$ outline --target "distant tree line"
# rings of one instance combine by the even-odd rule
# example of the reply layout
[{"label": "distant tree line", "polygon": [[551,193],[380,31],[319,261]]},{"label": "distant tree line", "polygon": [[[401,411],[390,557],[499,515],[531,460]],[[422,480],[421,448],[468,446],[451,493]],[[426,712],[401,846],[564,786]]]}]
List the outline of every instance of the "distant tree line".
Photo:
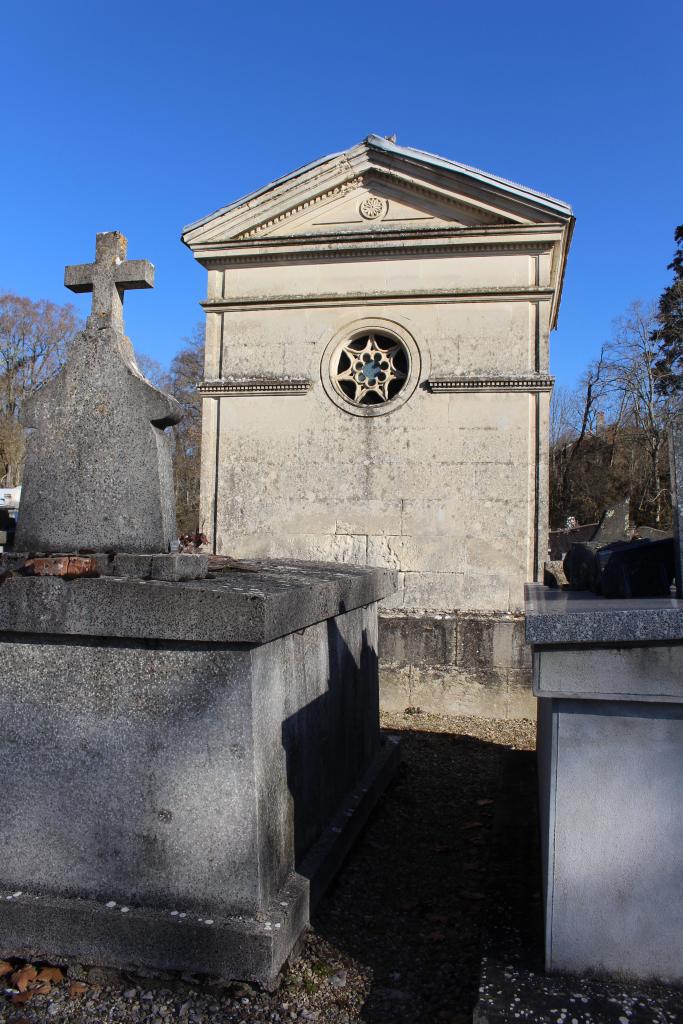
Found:
[{"label": "distant tree line", "polygon": [[174,396],[180,403],[183,410],[183,419],[173,428],[174,438],[174,471],[178,535],[195,535],[199,528],[199,496],[202,420],[202,399],[195,386],[203,379],[204,367],[204,324],[198,323],[191,336],[183,338],[180,347],[166,372],[158,362],[142,354],[137,355],[138,363],[142,371],[156,386]]},{"label": "distant tree line", "polygon": [[73,305],[60,306],[45,300],[36,301],[10,293],[0,294],[0,487],[14,487],[20,483],[25,451],[25,433],[19,422],[19,416],[25,400],[61,368],[70,342],[81,325]]},{"label": "distant tree line", "polygon": [[675,230],[676,252],[668,268],[673,270],[673,280],[656,303],[649,305],[635,301],[615,323],[611,339],[602,346],[599,356],[587,368],[575,390],[556,388],[551,401],[550,478],[550,519],[552,528],[563,527],[571,516],[581,523],[595,522],[604,509],[628,496],[631,500],[631,515],[637,525],[670,526],[671,516],[667,431],[671,417],[683,413],[683,224]]},{"label": "distant tree line", "polygon": [[[74,307],[69,304],[62,306],[43,300],[35,300],[10,293],[0,293],[0,487],[14,487],[21,483],[25,449],[25,432],[20,423],[20,414],[25,401],[41,386],[58,372],[65,361],[70,342],[83,326]],[[203,327],[198,325],[191,337],[184,338],[167,371],[157,362],[143,355],[137,355],[139,367],[152,382],[178,399],[185,413],[181,421],[174,429],[174,460],[178,529],[179,534],[195,533],[198,529],[199,475],[201,440],[201,399],[195,386],[203,377],[204,350]]]}]

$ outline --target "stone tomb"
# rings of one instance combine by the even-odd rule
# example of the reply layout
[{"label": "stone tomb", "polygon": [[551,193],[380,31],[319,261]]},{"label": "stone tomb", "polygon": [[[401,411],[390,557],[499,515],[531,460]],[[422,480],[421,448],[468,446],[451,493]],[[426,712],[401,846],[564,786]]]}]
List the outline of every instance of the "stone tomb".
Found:
[{"label": "stone tomb", "polygon": [[[397,743],[381,738],[378,725],[377,602],[391,593],[396,583],[389,570],[297,562],[249,562],[207,575],[205,557],[173,554],[164,428],[177,416],[174,403],[141,378],[120,320],[121,291],[131,281],[150,280],[125,264],[125,239],[112,233],[98,238],[96,266],[67,273],[67,283],[95,287],[94,311],[63,372],[34,399],[21,534],[33,554],[88,552],[89,576],[71,579],[60,575],[65,558],[40,558],[42,575],[27,575],[38,564],[20,553],[5,561],[0,606],[0,758],[3,777],[3,813],[0,825],[0,953],[116,966],[193,971],[271,984],[308,921],[312,907],[344,856],[398,760]],[[51,520],[50,456],[60,457],[52,426],[70,449],[58,472],[72,462],[80,487],[61,519]],[[136,490],[142,465],[151,472],[147,488]],[[102,509],[99,480],[116,514]]]},{"label": "stone tomb", "polygon": [[675,546],[675,562],[665,570],[665,583],[675,574],[678,597],[607,598],[588,591],[559,590],[530,584],[526,599],[526,636],[533,653],[533,692],[538,698],[538,756],[545,928],[545,964],[548,971],[594,973],[683,984],[683,614],[683,422],[674,420],[669,435]]},{"label": "stone tomb", "polygon": [[186,227],[182,238],[207,272],[206,333],[200,526],[218,552],[247,557],[286,556],[385,566],[399,572],[399,589],[380,609],[382,703],[398,711],[413,703],[427,710],[509,717],[533,713],[528,652],[523,642],[523,584],[541,578],[547,551],[547,489],[549,374],[549,336],[557,318],[574,217],[568,204],[482,171],[374,135],[358,145],[309,164]]},{"label": "stone tomb", "polygon": [[526,633],[533,650],[534,692],[538,698],[538,748],[545,931],[545,965],[549,971],[608,974],[683,984],[683,800],[683,601],[677,598],[609,599],[587,592],[565,591],[530,584],[527,594]]}]

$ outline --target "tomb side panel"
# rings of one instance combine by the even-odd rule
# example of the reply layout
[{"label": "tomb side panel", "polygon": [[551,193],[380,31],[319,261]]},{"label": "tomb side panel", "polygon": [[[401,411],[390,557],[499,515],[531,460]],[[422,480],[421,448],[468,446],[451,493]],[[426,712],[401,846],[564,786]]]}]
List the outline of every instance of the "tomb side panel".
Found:
[{"label": "tomb side panel", "polygon": [[683,869],[680,856],[680,839],[683,829],[680,789],[683,776],[683,708],[675,705],[638,704],[633,702],[556,700],[552,702],[558,716],[551,958],[550,966],[556,970],[581,971],[586,969],[680,982],[683,978],[683,932],[681,928]]},{"label": "tomb side panel", "polygon": [[265,902],[281,887],[293,865],[299,865],[368,767],[379,748],[379,714],[376,604],[342,614],[254,650],[253,703],[256,710],[253,723],[258,807],[261,898]]},{"label": "tomb side panel", "polygon": [[257,833],[255,820],[249,651],[236,646],[221,651],[176,644],[4,635],[0,647],[0,715],[6,724],[0,734],[0,761],[7,790],[0,841],[0,886],[57,895],[77,895],[105,901],[201,912],[254,910],[258,904],[258,882],[255,871]]}]

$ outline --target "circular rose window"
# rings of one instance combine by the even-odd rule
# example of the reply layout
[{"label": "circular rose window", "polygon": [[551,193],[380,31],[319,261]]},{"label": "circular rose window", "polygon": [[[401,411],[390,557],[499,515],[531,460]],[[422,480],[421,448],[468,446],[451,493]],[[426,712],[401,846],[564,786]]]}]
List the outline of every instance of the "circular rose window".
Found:
[{"label": "circular rose window", "polygon": [[398,407],[413,393],[419,374],[419,354],[413,339],[402,330],[386,330],[383,325],[362,327],[337,335],[329,345],[323,359],[322,380],[329,397],[339,406],[357,415],[378,415]]},{"label": "circular rose window", "polygon": [[408,378],[410,363],[408,352],[399,341],[380,333],[370,333],[351,340],[339,347],[333,374],[334,383],[339,391],[356,405],[375,405],[390,401],[398,395]]}]

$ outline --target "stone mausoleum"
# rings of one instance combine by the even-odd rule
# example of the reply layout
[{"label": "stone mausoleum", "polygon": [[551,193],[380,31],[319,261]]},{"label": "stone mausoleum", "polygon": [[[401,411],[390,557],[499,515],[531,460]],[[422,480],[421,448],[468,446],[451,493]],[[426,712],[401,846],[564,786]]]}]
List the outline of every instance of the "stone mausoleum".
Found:
[{"label": "stone mausoleum", "polygon": [[373,135],[352,149],[319,159],[186,227],[182,238],[208,272],[205,381],[200,525],[218,554],[327,560],[389,567],[399,571],[400,591],[383,603],[381,623],[382,698],[385,706],[510,716],[534,713],[521,616],[524,583],[540,579],[547,554],[549,335],[557,320],[564,272],[574,220],[568,204],[484,172]]}]

